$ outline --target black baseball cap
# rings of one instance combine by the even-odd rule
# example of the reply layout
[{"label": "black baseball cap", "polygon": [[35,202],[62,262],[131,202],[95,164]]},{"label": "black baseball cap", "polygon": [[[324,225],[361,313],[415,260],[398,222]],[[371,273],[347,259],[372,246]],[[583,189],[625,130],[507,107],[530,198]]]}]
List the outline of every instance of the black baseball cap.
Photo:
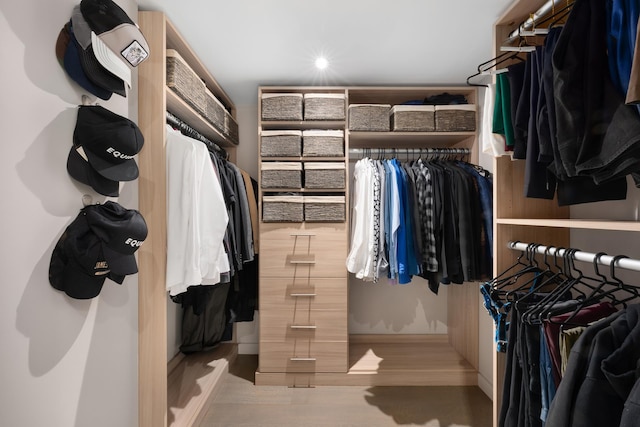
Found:
[{"label": "black baseball cap", "polygon": [[70,176],[80,182],[90,186],[98,193],[106,196],[115,197],[119,196],[119,181],[113,181],[106,178],[101,175],[94,170],[89,163],[82,146],[77,147],[73,146],[70,151],[67,161],[67,169]]},{"label": "black baseball cap", "polygon": [[111,272],[102,254],[101,240],[95,235],[88,225],[85,214],[82,210],[75,219],[66,229],[58,241],[52,253],[49,270],[49,281],[53,288],[64,292],[69,296],[76,299],[88,299],[93,298],[99,294],[106,279],[109,278],[120,284],[124,281],[124,275],[118,275]]},{"label": "black baseball cap", "polygon": [[80,62],[85,73],[90,80],[95,84],[105,89],[122,96],[126,98],[125,82],[107,69],[100,63],[95,53],[91,35],[92,31],[82,14],[80,10],[80,6],[76,5],[73,10],[71,18],[71,25],[73,29],[73,33],[78,46]]},{"label": "black baseball cap", "polygon": [[80,59],[80,50],[74,35],[71,23],[69,21],[63,28],[59,34],[56,46],[56,53],[64,46],[64,54],[61,61],[67,74],[84,89],[101,99],[106,100],[111,98],[112,92],[94,83],[85,72]]},{"label": "black baseball cap", "polygon": [[81,12],[92,31],[91,40],[94,46],[94,52],[98,61],[106,68],[131,86],[131,70],[149,57],[149,47],[144,36],[138,27],[125,12],[113,0],[82,0],[80,6]]},{"label": "black baseball cap", "polygon": [[122,275],[135,274],[138,270],[134,254],[147,237],[148,231],[146,223],[139,211],[125,208],[116,202],[108,201],[103,204],[87,206],[85,210],[88,225],[101,242],[102,252],[111,272]]},{"label": "black baseball cap", "polygon": [[73,141],[74,147],[82,147],[89,163],[94,170],[105,178],[114,181],[130,181],[136,179],[139,174],[137,165],[133,157],[142,149],[144,142],[143,136],[137,125],[129,119],[114,113],[99,105],[87,106],[79,106]]}]

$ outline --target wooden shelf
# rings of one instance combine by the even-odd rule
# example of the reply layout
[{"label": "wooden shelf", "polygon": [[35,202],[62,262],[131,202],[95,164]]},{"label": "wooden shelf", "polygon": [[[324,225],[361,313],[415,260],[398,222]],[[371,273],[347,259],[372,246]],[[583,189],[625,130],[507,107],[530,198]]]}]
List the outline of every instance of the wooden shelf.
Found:
[{"label": "wooden shelf", "polygon": [[543,227],[568,228],[602,230],[640,232],[640,222],[634,221],[620,221],[602,220],[580,219],[541,219],[519,218],[499,218],[495,220],[497,224]]},{"label": "wooden shelf", "polygon": [[369,148],[386,147],[411,148],[411,146],[419,146],[423,148],[451,147],[475,138],[476,132],[375,132],[349,131],[349,142],[350,148]]},{"label": "wooden shelf", "polygon": [[345,121],[261,121],[260,125],[263,130],[313,130],[317,129],[322,130],[344,130],[346,123]]},{"label": "wooden shelf", "polygon": [[299,189],[289,188],[282,188],[278,189],[278,188],[273,189],[269,188],[263,188],[262,191],[264,194],[273,193],[291,192],[302,193],[343,193],[347,190],[343,189],[328,189],[324,188],[320,189],[309,189],[303,188]]},{"label": "wooden shelf", "polygon": [[172,90],[168,87],[165,89],[167,110],[186,122],[203,135],[222,146],[227,147],[238,146],[207,121]]},{"label": "wooden shelf", "polygon": [[264,157],[264,156],[260,158],[262,162],[275,161],[290,161],[313,162],[327,162],[331,161],[340,162],[344,162],[346,157]]}]

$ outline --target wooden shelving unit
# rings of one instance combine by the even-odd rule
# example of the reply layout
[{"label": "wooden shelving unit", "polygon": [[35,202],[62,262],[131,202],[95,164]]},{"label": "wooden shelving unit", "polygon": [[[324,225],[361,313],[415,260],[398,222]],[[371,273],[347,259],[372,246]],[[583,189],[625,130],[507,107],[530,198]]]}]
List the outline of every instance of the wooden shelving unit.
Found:
[{"label": "wooden shelving unit", "polygon": [[[332,325],[314,324],[313,333],[307,333],[306,347],[314,351],[306,355],[306,368],[300,365],[301,361],[281,363],[282,369],[270,369],[274,360],[273,343],[265,339],[261,331],[261,359],[267,358],[266,370],[260,366],[256,376],[256,385],[286,385],[300,387],[327,385],[476,385],[478,381],[478,292],[476,286],[449,286],[448,335],[348,335],[344,309],[348,310],[345,291],[347,273],[344,263],[345,257],[343,245],[348,241],[348,219],[343,229],[317,231],[319,239],[324,233],[329,233],[328,241],[324,243],[331,253],[315,254],[314,263],[326,263],[316,269],[307,281],[308,269],[296,270],[296,277],[304,278],[303,287],[315,282],[330,269],[333,279],[323,282],[343,289],[332,294],[334,305],[327,305],[320,295],[317,302],[323,310],[334,310],[334,319]],[[336,161],[349,163],[349,148],[405,148],[410,152],[412,148],[468,148],[471,152],[470,161],[477,163],[477,132],[354,132],[348,130],[348,116],[346,121],[318,122],[263,121],[259,114],[259,130],[345,129],[345,158],[323,158],[322,161]],[[398,104],[414,99],[421,99],[446,92],[465,95],[469,103],[477,104],[476,88],[468,87],[280,87],[259,88],[259,101],[262,93],[346,93],[347,104],[359,103]],[[273,283],[272,276],[278,276],[279,283],[288,280],[279,265],[278,252],[287,250],[287,235],[295,233],[296,224],[278,224],[268,223],[261,226],[261,245],[262,265],[266,265],[261,276],[261,316],[273,317],[272,305],[263,306],[262,301],[286,291],[262,287],[263,282]],[[326,343],[315,341],[326,327],[341,331],[340,340]],[[284,158],[263,157],[261,161],[317,161],[317,158],[294,157]],[[305,189],[261,189],[261,195],[288,190],[304,194],[315,192]],[[309,319],[323,318],[320,309],[312,304]],[[344,305],[338,306],[337,293],[342,295]],[[339,191],[349,197],[349,178],[347,188]],[[336,243],[341,240],[340,253],[336,255]],[[286,328],[286,317],[279,324]],[[346,352],[341,340],[347,340]],[[291,356],[280,351],[279,357]],[[328,356],[332,368],[327,370]],[[318,190],[329,194],[334,190]],[[281,228],[281,235],[274,235]],[[274,336],[270,330],[266,335]]]},{"label": "wooden shelving unit", "polygon": [[139,303],[138,382],[139,427],[190,426],[198,419],[208,396],[214,391],[217,381],[235,355],[235,349],[226,347],[222,350],[187,356],[178,355],[176,359],[167,363],[167,294],[165,286],[166,258],[166,159],[165,151],[166,129],[166,111],[171,112],[226,150],[232,162],[236,156],[236,144],[209,123],[166,86],[166,49],[176,49],[185,61],[203,80],[208,88],[226,108],[228,113],[235,118],[236,111],[230,99],[169,20],[162,12],[140,11],[137,20],[151,50],[151,57],[141,65],[138,74],[139,111],[138,124],[145,138],[145,145],[139,156],[139,208],[147,223],[149,233],[144,245],[139,252],[138,299]]}]

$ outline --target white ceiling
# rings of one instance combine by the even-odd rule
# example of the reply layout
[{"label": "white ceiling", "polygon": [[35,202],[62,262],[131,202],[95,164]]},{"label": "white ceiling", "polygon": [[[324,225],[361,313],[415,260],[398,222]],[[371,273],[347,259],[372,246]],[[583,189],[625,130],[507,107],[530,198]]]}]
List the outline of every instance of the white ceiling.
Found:
[{"label": "white ceiling", "polygon": [[[512,0],[315,0],[138,0],[140,10],[163,10],[237,106],[256,104],[258,85],[427,85],[464,84],[467,77],[475,72],[477,65],[492,57],[492,26]],[[315,57],[324,54],[330,62],[327,70],[320,72],[314,66]]]}]

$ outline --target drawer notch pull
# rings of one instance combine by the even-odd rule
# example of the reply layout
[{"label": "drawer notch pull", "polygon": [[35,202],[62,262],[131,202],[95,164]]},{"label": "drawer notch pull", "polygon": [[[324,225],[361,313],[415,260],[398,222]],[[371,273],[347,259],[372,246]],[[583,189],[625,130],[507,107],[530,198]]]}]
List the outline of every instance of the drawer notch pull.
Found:
[{"label": "drawer notch pull", "polygon": [[313,330],[317,329],[316,325],[290,325],[290,328],[293,329],[304,329]]},{"label": "drawer notch pull", "polygon": [[315,293],[291,293],[290,296],[293,297],[314,297],[318,295]]},{"label": "drawer notch pull", "polygon": [[315,362],[316,360],[316,358],[312,357],[294,357],[290,358],[290,361],[297,362]]}]

